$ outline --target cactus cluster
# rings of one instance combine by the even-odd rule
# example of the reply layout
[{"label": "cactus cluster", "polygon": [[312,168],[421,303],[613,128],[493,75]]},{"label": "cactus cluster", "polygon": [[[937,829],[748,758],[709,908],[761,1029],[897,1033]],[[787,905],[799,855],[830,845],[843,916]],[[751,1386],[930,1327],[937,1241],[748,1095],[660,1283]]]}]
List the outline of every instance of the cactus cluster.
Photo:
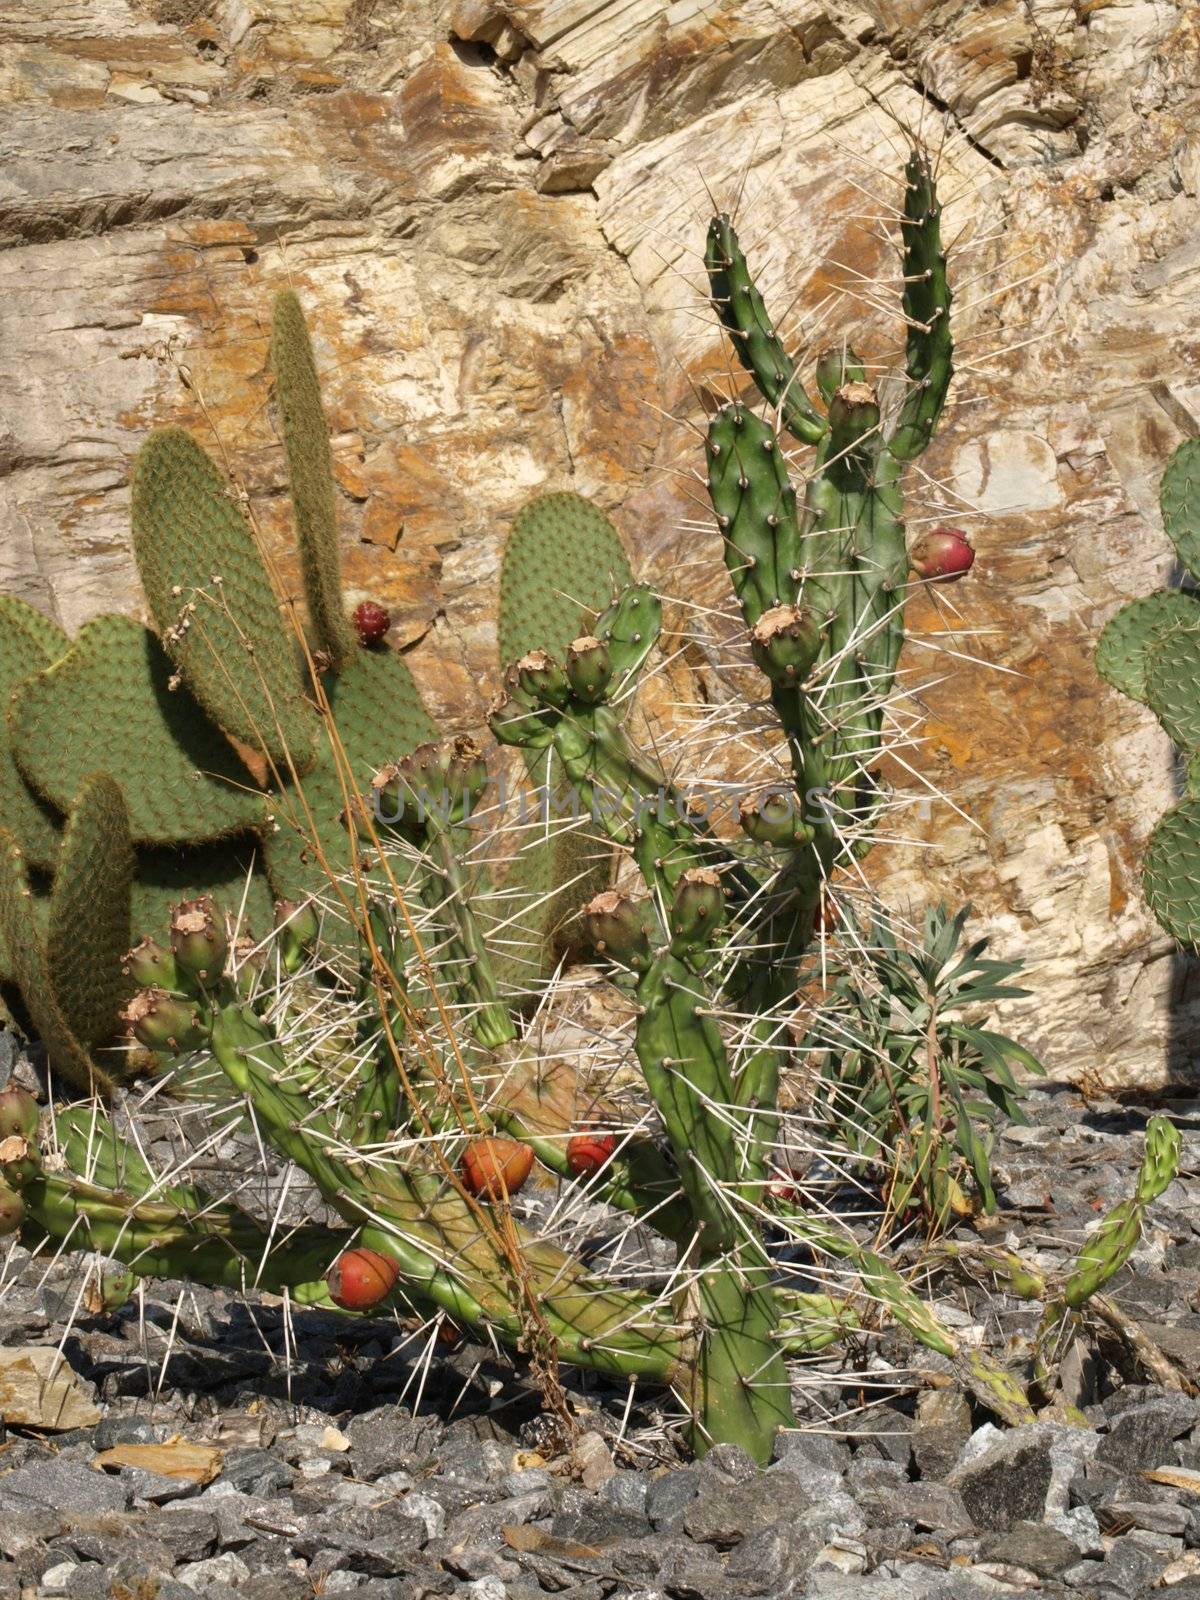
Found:
[{"label": "cactus cluster", "polygon": [[[773,328],[729,218],[713,219],[706,257],[712,301],[767,409],[734,399],[710,419],[708,486],[762,709],[774,714],[783,780],[743,795],[734,820],[714,821],[638,745],[630,708],[663,626],[660,597],[638,582],[608,517],[573,494],[544,495],[518,514],[505,552],[500,599],[501,687],[488,726],[546,803],[539,820],[513,827],[489,798],[489,759],[471,739],[439,740],[401,657],[385,648],[387,620],[361,608],[348,623],[338,577],[329,454],[311,345],[294,295],[279,297],[271,343],[277,403],[290,472],[311,636],[295,649],[240,506],[196,444],[176,429],[152,435],[134,472],[135,545],[157,631],[101,618],[70,644],[12,612],[38,672],[16,685],[0,782],[19,787],[0,885],[0,932],[57,974],[14,970],[29,1006],[44,991],[84,1048],[113,1003],[109,980],[83,981],[87,961],[110,963],[117,921],[90,930],[68,960],[61,912],[81,902],[77,882],[145,873],[170,848],[211,874],[172,908],[170,946],[143,938],[128,954],[128,1031],[155,1060],[161,1095],[203,1063],[252,1114],[253,1127],[303,1174],[337,1224],[268,1225],[227,1199],[149,1172],[101,1110],[59,1112],[53,1163],[29,1126],[0,1143],[0,1166],[28,1243],[90,1245],[136,1272],[289,1292],[298,1304],[420,1312],[530,1353],[543,1373],[556,1361],[669,1387],[684,1405],[694,1448],[735,1441],[763,1461],[792,1415],[787,1357],[817,1351],[886,1313],[956,1366],[981,1400],[1012,1421],[1033,1415],[1017,1380],[958,1342],[890,1264],[810,1209],[782,1166],[780,1075],[795,1057],[798,965],[825,920],[832,877],[864,854],[885,795],[886,709],[897,671],[910,560],[901,519],[900,473],[930,442],[951,378],[950,296],[931,164],[916,150],[906,166],[903,220],[905,386],[890,413],[849,347],[817,361],[814,401]],[[542,1042],[548,1020],[525,1005],[567,928],[602,964],[629,1024],[612,1024],[613,1071]],[[622,1224],[610,1271],[578,1259],[525,1206],[534,1176],[606,1204]],[[277,937],[248,947],[227,925],[221,862],[251,842],[279,903]],[[20,917],[37,917],[13,851],[22,832],[55,874],[44,935],[24,942]],[[939,545],[918,558],[931,580],[967,570],[964,551]],[[793,488],[781,428],[814,452],[802,496]],[[61,1069],[75,1069],[50,1010],[33,1018]],[[821,1262],[816,1283],[785,1268],[779,1236]],[[655,1234],[660,1251],[622,1279],[621,1250]],[[81,748],[60,737],[84,700],[89,724]],[[81,834],[101,809],[112,823],[106,844]],[[255,784],[226,735],[268,772]],[[56,817],[74,805],[60,844]]]},{"label": "cactus cluster", "polygon": [[[1096,650],[1097,670],[1112,686],[1153,710],[1178,748],[1185,775],[1185,797],[1160,819],[1149,842],[1143,862],[1143,887],[1148,904],[1165,930],[1182,945],[1200,950],[1200,600],[1190,588],[1161,591],[1129,602],[1107,623]],[[1200,581],[1200,439],[1187,439],[1175,450],[1160,484],[1160,504],[1164,528],[1188,577]]]}]

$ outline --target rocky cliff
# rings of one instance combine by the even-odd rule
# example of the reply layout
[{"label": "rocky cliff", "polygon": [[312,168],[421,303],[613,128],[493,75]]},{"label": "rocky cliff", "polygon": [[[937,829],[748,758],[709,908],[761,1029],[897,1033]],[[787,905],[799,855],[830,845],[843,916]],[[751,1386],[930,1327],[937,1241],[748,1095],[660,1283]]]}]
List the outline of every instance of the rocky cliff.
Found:
[{"label": "rocky cliff", "polygon": [[885,237],[907,128],[938,146],[958,311],[959,373],[941,435],[913,478],[914,516],[968,525],[981,552],[970,584],[914,608],[907,786],[949,795],[905,815],[894,830],[925,845],[873,856],[897,903],[969,898],[1004,952],[1025,954],[1037,996],[1016,1014],[1055,1074],[1136,1086],[1187,1073],[1200,1022],[1194,979],[1146,914],[1137,888],[1140,847],[1174,787],[1168,744],[1145,714],[1100,685],[1090,663],[1098,630],[1123,599],[1160,585],[1172,565],[1156,512],[1156,481],[1172,445],[1200,424],[1200,121],[1200,12],[1165,0],[1051,5],[1031,0],[467,0],[0,0],[0,583],[75,627],[96,610],[140,608],[127,528],[129,462],[147,426],[179,420],[224,454],[274,552],[287,564],[283,469],[264,374],[270,295],[287,281],[299,288],[315,330],[334,432],[348,585],[388,601],[423,688],[450,725],[476,724],[494,678],[494,574],[507,519],[531,491],[572,485],[612,508],[644,575],[681,600],[671,691],[683,706],[721,698],[707,609],[725,595],[718,540],[703,505],[697,420],[734,385],[703,296],[699,256],[711,193],[730,206],[794,337],[826,345],[849,335],[872,362],[895,356],[895,257]]}]

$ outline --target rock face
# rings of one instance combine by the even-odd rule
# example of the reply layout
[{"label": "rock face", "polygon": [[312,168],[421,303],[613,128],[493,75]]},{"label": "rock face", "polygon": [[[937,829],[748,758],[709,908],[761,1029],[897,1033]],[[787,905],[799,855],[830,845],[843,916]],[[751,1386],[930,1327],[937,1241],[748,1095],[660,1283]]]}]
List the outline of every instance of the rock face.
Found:
[{"label": "rock face", "polygon": [[[286,498],[264,374],[270,295],[294,283],[313,322],[334,433],[348,589],[386,603],[430,701],[449,727],[476,725],[494,679],[494,573],[507,520],[532,491],[573,486],[611,507],[644,576],[701,608],[725,600],[718,541],[691,476],[701,463],[696,423],[719,395],[742,389],[705,306],[699,263],[709,198],[730,206],[789,333],[823,347],[849,336],[868,361],[891,362],[900,346],[894,256],[881,238],[910,126],[939,144],[960,345],[953,400],[935,446],[912,476],[910,526],[946,519],[970,529],[980,554],[971,578],[948,598],[916,603],[907,665],[925,722],[904,782],[950,794],[904,820],[935,851],[879,850],[872,870],[901,904],[970,899],[1002,952],[1025,955],[1037,997],[1009,1019],[1058,1075],[1144,1085],[1185,1070],[1200,1027],[1194,980],[1141,904],[1138,865],[1144,838],[1174,789],[1169,748],[1149,717],[1100,685],[1090,661],[1098,630],[1123,599],[1161,585],[1172,569],[1154,494],[1168,452],[1200,419],[1197,349],[1200,15],[1162,0],[1085,9],[1010,0],[681,0],[404,0],[0,0],[0,584],[76,627],[95,611],[139,609],[127,527],[129,460],[150,424],[177,420],[225,454],[289,580]],[[709,638],[697,639],[671,681],[680,703],[718,694]]]}]

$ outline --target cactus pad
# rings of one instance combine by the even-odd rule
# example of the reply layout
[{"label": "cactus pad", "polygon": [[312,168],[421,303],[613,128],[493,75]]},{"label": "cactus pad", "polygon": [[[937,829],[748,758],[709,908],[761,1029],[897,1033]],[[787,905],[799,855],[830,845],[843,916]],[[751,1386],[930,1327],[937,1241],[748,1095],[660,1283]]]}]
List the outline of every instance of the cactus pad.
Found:
[{"label": "cactus pad", "polygon": [[[339,738],[359,792],[366,791],[376,770],[437,736],[437,729],[425,709],[403,657],[392,651],[359,651],[344,674],[327,676],[325,686]],[[350,872],[351,857],[348,831],[339,819],[346,802],[331,746],[323,736],[321,753],[315,768],[301,780],[298,791],[290,786],[271,801],[277,829],[266,836],[265,863],[275,897],[300,901],[314,894],[328,901],[330,882],[311,846],[311,833],[316,832],[331,870],[339,875]]]},{"label": "cactus pad", "polygon": [[1158,592],[1131,601],[1113,616],[1102,631],[1096,648],[1095,661],[1098,672],[1114,688],[1143,704],[1149,704],[1146,686],[1146,672],[1149,653],[1162,634],[1175,626],[1200,623],[1200,603],[1188,592],[1175,590]]},{"label": "cactus pad", "polygon": [[176,427],[153,432],[139,453],[133,473],[132,518],[135,554],[150,609],[167,651],[193,695],[216,724],[287,771],[289,759],[301,772],[315,760],[317,718],[302,696],[303,682],[298,659],[251,530],[216,466],[191,436]]},{"label": "cactus pad", "polygon": [[67,821],[50,900],[46,940],[46,963],[49,982],[72,1032],[87,1047],[108,1040],[116,1030],[118,1010],[128,988],[121,975],[122,960],[131,943],[130,887],[134,864],[125,804],[118,784],[106,774],[97,772],[85,778]]},{"label": "cactus pad", "polygon": [[329,437],[312,346],[299,300],[292,290],[283,290],[276,297],[272,324],[271,363],[275,379],[275,394],[286,455],[305,594],[316,646],[328,656],[337,671],[348,664],[358,647],[347,617],[341,588],[335,493]]},{"label": "cactus pad", "polygon": [[[0,716],[6,715],[13,692],[29,675],[50,665],[70,648],[70,639],[55,624],[24,602],[8,597],[0,597]],[[60,818],[26,783],[14,761],[6,719],[0,729],[0,817],[19,841],[29,864],[42,868],[52,867],[59,846]]]},{"label": "cactus pad", "polygon": [[112,1080],[98,1067],[72,1029],[59,1004],[51,984],[24,857],[12,833],[0,827],[0,940],[7,949],[12,978],[21,992],[30,1020],[56,1072],[82,1092],[112,1093]]},{"label": "cactus pad", "polygon": [[261,865],[261,850],[255,848],[257,840],[225,842],[183,850],[145,849],[137,851],[137,867],[132,892],[132,943],[147,935],[163,942],[173,906],[183,900],[209,894],[232,915],[239,918],[239,934],[262,938],[271,930],[274,918],[272,896]]},{"label": "cactus pad", "polygon": [[525,505],[516,517],[506,544],[501,571],[499,650],[502,669],[533,649],[543,649],[560,659],[568,644],[580,634],[585,613],[598,613],[611,602],[614,592],[632,582],[628,560],[614,525],[601,509],[572,492],[541,495]]},{"label": "cactus pad", "polygon": [[172,689],[172,667],[154,635],[129,618],[105,615],[86,625],[65,658],[20,686],[9,721],[14,751],[22,774],[36,791],[60,810],[66,810],[87,774],[106,769],[120,782],[128,809],[131,835],[136,843],[167,844],[204,841],[248,831],[261,824],[265,808],[248,772],[182,684]]},{"label": "cactus pad", "polygon": [[1159,634],[1146,662],[1146,698],[1174,742],[1185,750],[1200,748],[1200,625],[1173,627]]},{"label": "cactus pad", "polygon": [[1193,576],[1200,577],[1200,439],[1193,438],[1186,441],[1176,449],[1164,473],[1160,487],[1160,504],[1165,529],[1175,548],[1180,560]]},{"label": "cactus pad", "polygon": [[1150,908],[1164,928],[1181,944],[1200,949],[1200,799],[1187,799],[1166,813],[1160,820],[1152,834],[1143,865],[1143,888]]}]

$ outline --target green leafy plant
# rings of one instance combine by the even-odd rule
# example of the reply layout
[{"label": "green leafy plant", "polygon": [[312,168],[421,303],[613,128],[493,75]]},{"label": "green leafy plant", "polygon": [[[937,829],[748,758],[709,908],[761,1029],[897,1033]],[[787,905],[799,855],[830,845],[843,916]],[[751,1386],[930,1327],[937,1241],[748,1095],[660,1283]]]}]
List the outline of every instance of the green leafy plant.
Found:
[{"label": "green leafy plant", "polygon": [[984,1008],[1029,994],[1011,981],[1022,964],[985,958],[986,938],[962,945],[969,907],[951,917],[944,906],[927,909],[919,948],[902,944],[885,916],[841,939],[827,966],[830,992],[805,1043],[819,1074],[813,1094],[813,1116],[885,1186],[888,1210],[900,1218],[915,1209],[934,1232],[973,1208],[963,1185],[969,1179],[984,1210],[995,1210],[987,1133],[997,1121],[1024,1122],[1014,1067],[1039,1075],[1043,1067],[1024,1046],[970,1019]]},{"label": "green leafy plant", "polygon": [[[505,554],[500,608],[504,682],[488,725],[542,792],[544,815],[514,828],[492,810],[486,754],[469,739],[440,740],[399,655],[351,640],[343,626],[325,439],[311,349],[293,297],[279,301],[273,339],[277,399],[291,476],[313,638],[295,651],[238,500],[194,442],[173,428],[151,436],[134,471],[135,547],[159,635],[103,618],[18,690],[9,728],[15,770],[32,795],[61,810],[76,775],[59,735],[85,694],[99,751],[109,698],[127,724],[116,773],[138,850],[256,841],[280,905],[278,937],[247,946],[209,894],[189,895],[171,911],[170,947],[145,939],[128,956],[130,1032],[157,1060],[158,1094],[209,1075],[219,1104],[239,1104],[336,1222],[265,1221],[238,1203],[132,1160],[103,1112],[70,1113],[53,1139],[64,1161],[47,1163],[28,1105],[14,1104],[0,1149],[9,1220],[32,1245],[90,1245],[139,1273],[288,1291],[297,1303],[418,1312],[529,1353],[551,1403],[563,1409],[557,1362],[670,1387],[682,1404],[694,1448],[735,1441],[763,1461],[793,1416],[788,1362],[889,1311],[919,1340],[958,1363],[975,1392],[1012,1421],[1033,1414],[1006,1372],[959,1345],[896,1270],[845,1232],[806,1217],[772,1191],[782,1075],[792,1070],[796,983],[832,875],[864,855],[887,787],[882,772],[910,561],[901,520],[901,472],[927,446],[951,381],[950,299],[932,166],[918,150],[905,167],[901,224],[906,371],[898,406],[888,412],[849,348],[816,361],[814,403],[774,333],[728,217],[713,219],[706,257],[713,303],[769,412],[735,399],[710,419],[708,484],[741,622],[753,718],[775,717],[770,771],[719,825],[638,746],[631,708],[663,623],[659,596],[633,579],[618,536],[603,513],[571,494],[544,495],[517,516]],[[576,898],[614,851],[641,891],[602,887],[573,920],[624,994],[622,1012],[581,1051],[553,1042],[555,989],[539,989]],[[623,1274],[584,1264],[518,1194],[537,1159],[543,1178],[605,1202],[627,1229],[657,1232],[675,1261]],[[838,1290],[816,1296],[781,1286],[767,1222],[837,1263]],[[964,1090],[982,1055],[984,1091],[1014,1052],[954,1022],[941,1034]],[[218,729],[238,737],[270,771],[263,789],[214,761]],[[936,993],[985,993],[999,981],[974,951]],[[812,452],[802,501],[791,485],[780,421]],[[953,534],[955,564],[912,553],[918,577],[959,575],[970,564]],[[588,847],[565,875],[560,844]],[[893,954],[904,983],[929,983]],[[358,630],[378,644],[379,617]]]}]

